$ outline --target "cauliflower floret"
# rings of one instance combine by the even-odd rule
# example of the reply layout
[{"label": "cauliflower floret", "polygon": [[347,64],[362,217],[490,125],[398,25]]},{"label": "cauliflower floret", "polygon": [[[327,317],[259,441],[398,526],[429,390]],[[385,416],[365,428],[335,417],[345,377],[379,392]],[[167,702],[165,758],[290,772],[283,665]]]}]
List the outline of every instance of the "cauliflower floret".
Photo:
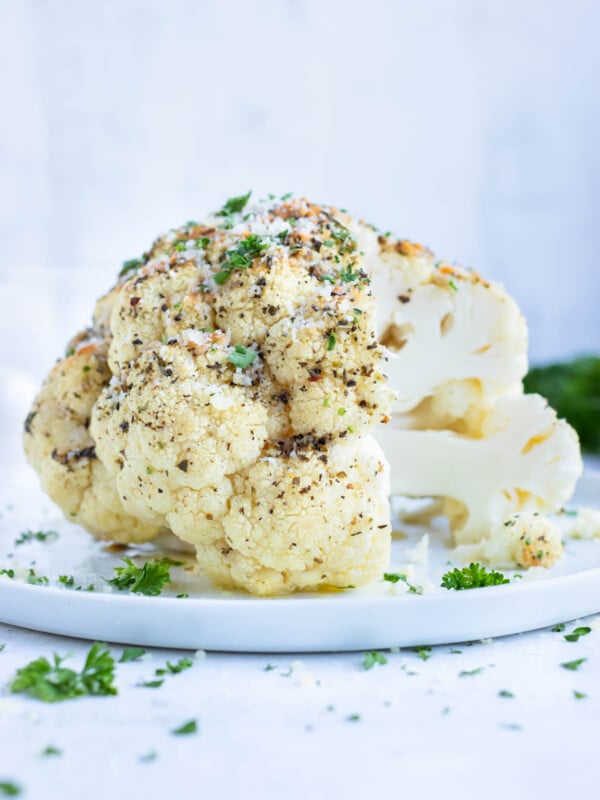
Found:
[{"label": "cauliflower floret", "polygon": [[119,542],[145,541],[158,535],[158,526],[149,525],[126,513],[121,503],[113,481],[97,456],[94,441],[89,430],[91,410],[102,388],[111,377],[106,361],[106,347],[102,341],[91,340],[87,332],[75,338],[68,350],[71,354],[57,363],[48,376],[26,420],[24,439],[25,452],[32,466],[38,471],[44,491],[60,506],[68,519],[80,523],[97,536]]},{"label": "cauliflower floret", "polygon": [[459,546],[455,555],[465,561],[480,560],[497,567],[550,567],[563,556],[563,548],[560,531],[556,524],[548,518],[537,513],[517,513],[502,523],[498,523],[492,528],[490,536],[477,544]]},{"label": "cauliflower floret", "polygon": [[447,431],[416,431],[391,428],[380,439],[391,462],[392,492],[404,495],[451,498],[445,511],[450,517],[455,539],[458,544],[471,544],[489,537],[491,532],[518,512],[557,512],[571,495],[582,468],[577,436],[566,422],[559,420],[543,398],[537,395],[501,396],[486,420],[482,438],[475,439]]}]

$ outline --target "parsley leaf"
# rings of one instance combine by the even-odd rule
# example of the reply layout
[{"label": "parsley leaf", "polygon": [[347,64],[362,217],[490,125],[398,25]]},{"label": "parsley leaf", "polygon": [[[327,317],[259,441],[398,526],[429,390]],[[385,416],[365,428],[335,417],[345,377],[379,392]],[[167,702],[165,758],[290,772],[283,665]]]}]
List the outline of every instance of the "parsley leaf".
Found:
[{"label": "parsley leaf", "polygon": [[54,746],[48,746],[42,751],[41,755],[46,756],[61,756],[63,751]]},{"label": "parsley leaf", "polygon": [[514,698],[514,694],[511,691],[507,690],[503,690],[499,691],[498,696],[504,698]]},{"label": "parsley leaf", "polygon": [[251,195],[251,189],[247,194],[231,198],[226,201],[220,211],[215,215],[225,217],[243,210],[247,203]]},{"label": "parsley leaf", "polygon": [[4,569],[0,569],[0,575],[6,575],[9,579],[14,579],[15,573],[13,569],[8,569],[2,568]]},{"label": "parsley leaf", "polygon": [[10,688],[13,693],[22,693],[46,702],[57,702],[85,695],[115,695],[118,690],[113,686],[115,662],[105,644],[94,643],[88,652],[82,671],[78,673],[61,665],[67,657],[60,658],[55,652],[52,665],[45,657],[40,657],[24,667],[18,670]]},{"label": "parsley leaf", "polygon": [[216,283],[221,285],[228,280],[232,273],[237,270],[244,270],[250,267],[254,258],[270,247],[269,241],[255,234],[251,234],[237,244],[237,246],[226,251],[224,260],[219,271],[213,276]]},{"label": "parsley leaf", "polygon": [[119,663],[125,663],[133,661],[138,659],[142,657],[146,652],[143,648],[139,647],[126,646],[124,649],[120,659],[119,658]]},{"label": "parsley leaf", "polygon": [[587,658],[582,658],[575,660],[561,663],[560,666],[568,670],[573,671],[577,671],[587,660]]},{"label": "parsley leaf", "polygon": [[413,651],[424,661],[428,660],[432,654],[431,652],[432,650],[431,646],[420,646],[413,648]]},{"label": "parsley leaf", "polygon": [[171,582],[170,573],[170,567],[182,564],[169,558],[159,560],[153,559],[145,562],[142,567],[138,567],[128,558],[122,558],[127,566],[123,567],[118,566],[113,569],[116,574],[114,578],[105,580],[120,590],[128,589],[133,593],[155,596],[160,595],[164,585]]},{"label": "parsley leaf", "polygon": [[129,274],[129,273],[138,271],[144,264],[143,260],[139,258],[134,258],[124,262],[121,269],[119,273],[119,277],[122,277]]},{"label": "parsley leaf", "polygon": [[173,664],[169,661],[166,662],[166,668],[158,669],[154,672],[157,676],[171,674],[177,674],[193,666],[193,661],[188,658],[181,658],[177,663]]},{"label": "parsley leaf", "polygon": [[584,693],[576,690],[573,690],[573,694],[575,699],[585,699],[588,695]]},{"label": "parsley leaf", "polygon": [[395,584],[400,581],[406,584],[408,588],[409,593],[416,594],[423,594],[423,586],[416,586],[409,583],[407,578],[405,574],[399,573],[384,573],[383,578],[386,581]]},{"label": "parsley leaf", "polygon": [[328,339],[327,350],[331,351],[335,348],[337,340],[335,334],[332,329],[328,335]]},{"label": "parsley leaf", "polygon": [[493,570],[488,571],[484,566],[476,563],[472,563],[467,567],[461,568],[457,568],[444,574],[441,583],[442,588],[458,590],[464,590],[504,584],[508,584],[510,580],[501,573]]},{"label": "parsley leaf", "polygon": [[159,688],[164,684],[164,679],[154,679],[156,680],[143,681],[138,683],[138,686],[148,688]]},{"label": "parsley leaf", "polygon": [[459,677],[463,677],[474,676],[482,673],[483,671],[483,667],[478,667],[480,668],[475,668],[471,670],[464,670],[459,673]]},{"label": "parsley leaf", "polygon": [[18,546],[35,541],[44,542],[53,541],[59,538],[58,531],[50,530],[48,531],[30,531],[22,532],[14,542],[15,546]]},{"label": "parsley leaf", "polygon": [[0,793],[4,796],[17,796],[21,794],[22,790],[20,786],[12,782],[6,781],[2,781],[0,784]]},{"label": "parsley leaf", "polygon": [[588,635],[591,631],[591,627],[586,626],[575,628],[571,633],[564,636],[564,639],[570,642],[577,642],[581,636]]},{"label": "parsley leaf", "polygon": [[359,274],[352,271],[352,265],[348,264],[347,267],[341,269],[340,274],[340,278],[343,283],[353,282],[357,280],[359,276]]},{"label": "parsley leaf", "polygon": [[255,360],[258,354],[257,352],[238,344],[239,345],[235,345],[234,351],[229,355],[228,360],[231,363],[237,368],[244,369],[250,366]]},{"label": "parsley leaf", "polygon": [[552,632],[563,632],[566,628],[566,624],[564,623],[559,623],[554,626],[551,629]]},{"label": "parsley leaf", "polygon": [[172,735],[184,735],[193,734],[197,732],[197,721],[194,719],[185,723],[178,728],[171,731]]},{"label": "parsley leaf", "polygon": [[373,651],[365,653],[363,662],[363,666],[365,670],[369,670],[377,664],[384,665],[388,663],[388,659],[381,653],[377,651]]}]

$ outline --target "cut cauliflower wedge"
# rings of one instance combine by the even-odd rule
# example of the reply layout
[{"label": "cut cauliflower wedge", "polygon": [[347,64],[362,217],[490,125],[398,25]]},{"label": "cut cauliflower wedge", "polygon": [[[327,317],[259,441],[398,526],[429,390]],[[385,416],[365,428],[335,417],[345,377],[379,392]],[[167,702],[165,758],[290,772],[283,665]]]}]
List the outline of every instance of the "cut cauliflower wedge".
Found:
[{"label": "cut cauliflower wedge", "polygon": [[474,272],[458,268],[436,260],[431,253],[420,245],[379,237],[367,226],[359,226],[358,235],[372,279],[372,288],[377,301],[377,330],[379,339],[391,352],[388,373],[391,384],[398,393],[392,413],[403,414],[404,427],[449,429],[478,436],[486,413],[497,396],[520,389],[520,383],[527,370],[527,331],[525,321],[516,304],[499,285],[484,280]]},{"label": "cut cauliflower wedge", "polygon": [[[508,564],[548,566],[562,555],[560,540],[541,514],[559,511],[571,495],[582,468],[577,436],[568,424],[560,420],[542,397],[534,395],[500,397],[487,417],[481,438],[471,438],[449,431],[430,430],[416,431],[392,427],[381,439],[391,464],[392,493],[415,496],[434,496],[448,499],[446,511],[451,520],[455,541],[462,546],[488,541],[479,548],[462,550],[466,558],[479,557],[499,566]],[[515,530],[522,530],[522,521],[514,525],[515,514],[527,513],[528,536],[515,543]],[[533,557],[541,552],[540,559]]]},{"label": "cut cauliflower wedge", "polygon": [[379,576],[387,564],[389,546],[388,474],[383,456],[368,434],[376,423],[387,421],[392,396],[382,372],[383,352],[374,333],[375,306],[359,252],[343,214],[302,201],[259,203],[223,217],[218,215],[200,225],[193,223],[156,243],[146,264],[117,292],[111,313],[108,364],[112,377],[92,409],[91,432],[99,459],[110,475],[126,512],[148,525],[168,526],[176,536],[195,545],[200,567],[222,585],[239,587],[261,595],[321,587],[359,585]]}]

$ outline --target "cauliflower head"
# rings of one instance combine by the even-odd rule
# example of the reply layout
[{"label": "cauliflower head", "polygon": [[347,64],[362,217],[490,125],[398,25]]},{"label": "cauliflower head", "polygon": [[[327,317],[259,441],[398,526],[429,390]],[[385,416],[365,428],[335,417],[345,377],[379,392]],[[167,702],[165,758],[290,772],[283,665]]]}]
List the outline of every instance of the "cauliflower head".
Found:
[{"label": "cauliflower head", "polygon": [[388,560],[390,530],[388,504],[389,478],[383,455],[369,433],[376,423],[387,421],[392,396],[383,373],[384,353],[375,336],[375,305],[361,256],[344,214],[303,201],[281,202],[244,203],[243,213],[226,208],[201,224],[191,223],[159,240],[115,292],[109,317],[108,375],[91,410],[91,434],[98,460],[105,468],[127,513],[154,529],[165,527],[196,547],[199,566],[222,585],[239,587],[258,594],[272,594],[319,587],[357,585],[379,576]]}]

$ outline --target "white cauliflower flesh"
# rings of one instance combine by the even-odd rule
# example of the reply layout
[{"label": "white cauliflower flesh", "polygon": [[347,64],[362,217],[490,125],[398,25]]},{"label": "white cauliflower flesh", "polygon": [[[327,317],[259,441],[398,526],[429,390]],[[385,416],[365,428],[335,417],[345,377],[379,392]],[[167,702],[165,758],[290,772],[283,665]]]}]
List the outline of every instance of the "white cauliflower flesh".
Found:
[{"label": "white cauliflower flesh", "polygon": [[[274,594],[328,586],[360,585],[380,576],[390,555],[389,474],[383,454],[369,434],[376,423],[387,421],[392,396],[383,373],[384,357],[374,331],[375,306],[362,260],[344,214],[303,201],[267,202],[225,209],[202,224],[191,223],[157,241],[142,263],[134,264],[102,309],[108,345],[106,372],[89,408],[90,425],[86,435],[123,511],[150,532],[166,528],[196,548],[199,566],[221,585],[239,587],[257,594]],[[81,520],[94,533],[95,521]]]},{"label": "white cauliflower flesh", "polygon": [[377,331],[380,340],[392,353],[388,370],[391,383],[398,395],[392,412],[405,415],[404,426],[450,429],[472,433],[482,422],[481,414],[488,409],[492,399],[518,386],[527,370],[527,331],[525,321],[516,304],[499,285],[483,280],[478,274],[436,260],[430,252],[421,246],[384,237],[377,238],[371,229],[362,226],[358,235],[372,276],[372,286],[377,302]]},{"label": "white cauliflower flesh", "polygon": [[[507,523],[518,513],[538,514],[558,512],[571,495],[582,468],[577,437],[571,427],[557,416],[538,394],[500,397],[487,417],[482,438],[472,438],[449,431],[430,430],[420,431],[393,428],[380,437],[391,463],[392,492],[403,495],[443,497],[451,500],[447,509],[457,544],[472,544],[491,537],[495,541],[481,557],[494,563],[494,553],[500,553],[499,561],[505,566],[508,552],[515,554],[514,563],[525,565],[532,560],[526,552],[520,552],[508,543],[515,531]],[[549,543],[544,552],[540,565],[545,566],[560,557],[562,551],[554,536],[549,536]],[[544,518],[539,516],[540,535],[546,535]],[[496,543],[504,537],[506,546]]]}]

